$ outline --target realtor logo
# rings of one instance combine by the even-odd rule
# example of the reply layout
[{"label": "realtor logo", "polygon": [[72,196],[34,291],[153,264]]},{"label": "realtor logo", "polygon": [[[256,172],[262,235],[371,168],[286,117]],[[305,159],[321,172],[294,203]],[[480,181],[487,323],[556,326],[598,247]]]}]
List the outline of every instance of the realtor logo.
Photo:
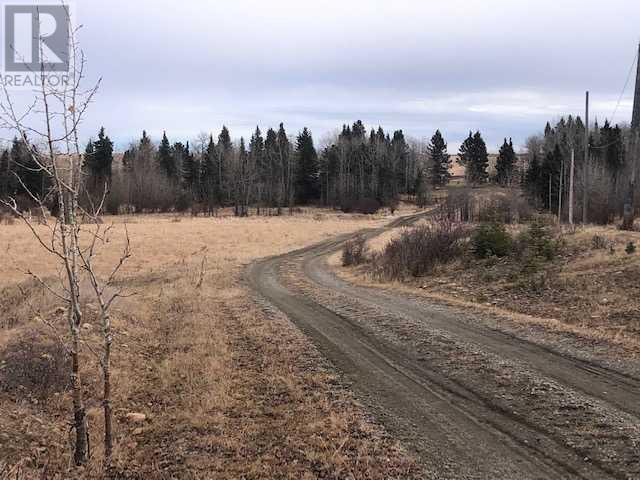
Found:
[{"label": "realtor logo", "polygon": [[35,73],[68,72],[70,52],[69,40],[70,36],[70,21],[69,6],[61,4],[50,5],[34,4],[4,5],[4,72],[30,72]]}]

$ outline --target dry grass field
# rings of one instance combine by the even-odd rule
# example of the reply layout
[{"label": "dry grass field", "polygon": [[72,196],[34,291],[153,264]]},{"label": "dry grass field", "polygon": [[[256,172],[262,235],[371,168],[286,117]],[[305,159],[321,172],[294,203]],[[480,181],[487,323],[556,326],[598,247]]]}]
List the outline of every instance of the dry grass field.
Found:
[{"label": "dry grass field", "polygon": [[[136,295],[119,301],[114,312],[116,338],[113,362],[116,445],[113,478],[246,479],[269,478],[410,478],[415,467],[402,450],[367,418],[307,340],[285,317],[261,307],[243,286],[240,278],[243,266],[254,259],[295,249],[330,236],[386,223],[386,216],[368,217],[313,210],[292,217],[204,218],[145,216],[113,219],[115,226],[97,264],[103,272],[118,259],[124,243],[125,219],[133,253],[118,282]],[[55,279],[56,263],[39,248],[23,224],[0,225],[0,445],[0,472],[3,461],[26,478],[40,478],[45,471],[49,478],[98,478],[102,430],[98,371],[89,347],[98,340],[94,306],[85,298],[83,331],[87,347],[82,353],[82,372],[91,432],[92,463],[80,471],[69,471],[69,426],[70,398],[67,390],[66,357],[41,319],[45,318],[63,330],[63,317],[54,299],[20,271],[28,267],[43,277]]]}]

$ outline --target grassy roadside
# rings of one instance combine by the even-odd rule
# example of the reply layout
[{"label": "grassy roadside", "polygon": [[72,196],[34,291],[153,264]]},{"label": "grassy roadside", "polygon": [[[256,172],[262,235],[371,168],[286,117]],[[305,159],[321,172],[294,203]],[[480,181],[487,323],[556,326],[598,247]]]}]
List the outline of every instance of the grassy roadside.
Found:
[{"label": "grassy roadside", "polygon": [[[478,259],[467,253],[454,261],[439,265],[427,275],[417,278],[410,277],[400,281],[384,281],[372,274],[370,265],[363,265],[353,268],[342,267],[340,252],[332,256],[329,261],[340,276],[350,281],[364,283],[370,286],[400,290],[452,305],[500,316],[523,325],[535,325],[554,331],[562,332],[597,342],[605,341],[622,347],[628,355],[637,356],[640,352],[640,256],[637,252],[627,253],[627,246],[630,242],[640,246],[640,232],[621,232],[614,227],[589,226],[571,231],[565,229],[561,235],[563,247],[553,261],[543,262],[534,276],[522,274],[523,265],[521,259],[511,257]],[[370,254],[380,254],[391,240],[399,237],[403,229],[395,229],[369,241],[367,247]],[[508,228],[515,234],[527,227],[516,225]]]},{"label": "grassy roadside", "polygon": [[[283,252],[338,234],[385,223],[389,219],[339,215],[327,212],[315,212],[291,218],[207,219],[134,218],[129,227],[135,255],[121,282],[138,294],[119,303],[113,320],[117,339],[113,362],[114,398],[117,437],[113,478],[293,478],[411,478],[416,472],[413,462],[402,449],[368,418],[302,334],[286,318],[257,304],[239,280],[243,265],[255,258]],[[17,289],[19,277],[3,276],[0,339],[0,377],[10,372],[17,380],[0,388],[0,428],[0,459],[14,466],[19,464],[24,478],[39,478],[45,469],[50,478],[99,477],[101,417],[95,362],[88,350],[83,352],[83,369],[94,461],[81,472],[68,470],[69,455],[67,418],[69,402],[63,367],[50,360],[65,358],[47,349],[56,343]],[[54,302],[35,285],[21,281],[38,313],[55,322],[63,321]],[[51,369],[47,389],[17,364],[10,353],[31,344],[32,365]],[[27,239],[14,225],[0,231],[0,238],[15,240],[10,251],[19,249],[27,257],[39,255]],[[97,339],[90,302],[83,328],[88,344]],[[116,239],[103,257],[104,264],[120,250]],[[39,264],[43,274],[48,274],[47,265]]]}]

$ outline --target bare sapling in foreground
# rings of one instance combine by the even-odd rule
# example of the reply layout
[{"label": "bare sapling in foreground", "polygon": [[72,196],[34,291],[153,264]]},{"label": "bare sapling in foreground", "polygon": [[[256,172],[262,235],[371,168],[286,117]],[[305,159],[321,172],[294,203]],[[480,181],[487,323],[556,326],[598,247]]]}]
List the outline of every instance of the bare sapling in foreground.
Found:
[{"label": "bare sapling in foreground", "polygon": [[[0,199],[0,204],[24,222],[43,250],[54,257],[58,264],[58,277],[53,279],[37,275],[28,266],[24,272],[44,289],[64,304],[67,324],[64,328],[44,316],[39,316],[53,332],[71,358],[70,384],[73,406],[73,463],[78,466],[86,463],[90,456],[80,363],[80,353],[83,348],[96,356],[101,372],[103,383],[104,437],[104,464],[106,469],[110,464],[113,447],[110,360],[113,337],[110,314],[114,301],[126,294],[115,284],[117,274],[131,253],[128,233],[122,254],[107,272],[98,273],[94,265],[94,258],[108,240],[111,227],[103,225],[100,217],[108,190],[106,185],[101,199],[84,208],[79,200],[84,185],[78,134],[78,129],[99,87],[100,79],[88,89],[84,89],[86,59],[76,40],[78,29],[73,26],[66,6],[69,35],[69,64],[68,81],[54,85],[46,79],[51,72],[44,59],[42,41],[39,37],[40,59],[40,72],[32,72],[41,79],[28,107],[21,111],[18,101],[3,83],[0,104],[1,127],[15,135],[28,151],[29,166],[21,166],[23,170],[41,176],[43,188],[39,191],[30,188],[24,178],[16,175],[22,194]],[[101,328],[101,345],[97,347],[84,339],[82,333],[83,301],[92,297],[98,305]],[[32,210],[37,211],[37,222],[31,215]]]}]

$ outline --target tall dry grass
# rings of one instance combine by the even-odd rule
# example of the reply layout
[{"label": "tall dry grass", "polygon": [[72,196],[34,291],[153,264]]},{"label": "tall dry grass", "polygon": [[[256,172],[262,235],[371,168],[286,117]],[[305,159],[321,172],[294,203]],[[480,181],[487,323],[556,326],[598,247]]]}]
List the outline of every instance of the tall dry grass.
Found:
[{"label": "tall dry grass", "polygon": [[[126,221],[134,256],[124,269],[120,283],[137,295],[119,301],[113,313],[115,339],[112,373],[116,428],[113,477],[119,478],[407,478],[416,471],[408,457],[374,425],[369,422],[302,334],[284,317],[266,311],[254,301],[239,279],[243,266],[254,259],[291,250],[339,234],[383,224],[388,218],[313,211],[295,217],[211,218],[182,217],[178,223],[170,216],[131,217]],[[101,409],[95,360],[87,349],[81,354],[93,453],[92,463],[79,473],[70,471],[67,420],[70,400],[66,391],[55,391],[44,401],[34,401],[0,392],[0,458],[20,467],[25,479],[46,469],[53,478],[100,477]],[[0,362],[7,359],[6,351],[15,339],[35,332],[35,342],[51,342],[51,336],[37,316],[56,322],[64,321],[53,298],[19,272],[20,267],[31,266],[37,274],[53,279],[56,263],[45,257],[23,227],[17,224],[0,228],[2,278],[1,317],[11,319],[0,325]],[[124,242],[124,224],[117,224],[96,265],[103,272],[117,259]],[[84,336],[89,345],[99,341],[94,306],[88,298],[84,300],[85,315]],[[132,423],[127,413],[144,413],[146,420]]]}]

